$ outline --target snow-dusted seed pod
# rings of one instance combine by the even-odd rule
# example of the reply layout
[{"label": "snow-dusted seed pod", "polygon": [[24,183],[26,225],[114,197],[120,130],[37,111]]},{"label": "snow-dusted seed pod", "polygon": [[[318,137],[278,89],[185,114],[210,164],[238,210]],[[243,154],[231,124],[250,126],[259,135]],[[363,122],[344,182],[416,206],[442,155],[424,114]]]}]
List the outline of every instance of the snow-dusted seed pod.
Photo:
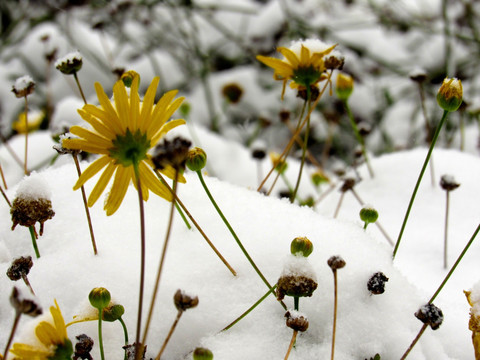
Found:
[{"label": "snow-dusted seed pod", "polygon": [[443,322],[443,314],[440,308],[436,307],[434,304],[428,303],[430,304],[423,305],[415,314],[416,317],[425,324],[429,325],[433,330],[437,330]]}]

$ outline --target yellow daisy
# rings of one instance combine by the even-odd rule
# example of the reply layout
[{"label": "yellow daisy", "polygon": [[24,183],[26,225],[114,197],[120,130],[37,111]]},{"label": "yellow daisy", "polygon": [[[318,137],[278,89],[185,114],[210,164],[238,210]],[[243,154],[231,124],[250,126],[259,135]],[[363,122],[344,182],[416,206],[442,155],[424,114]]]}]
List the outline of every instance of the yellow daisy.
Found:
[{"label": "yellow daisy", "polygon": [[[148,200],[149,190],[167,200],[172,201],[172,196],[170,192],[155,175],[149,150],[156,145],[166,133],[177,126],[186,123],[183,119],[172,120],[167,122],[183,101],[183,97],[174,100],[178,90],[173,90],[164,94],[155,106],[154,101],[159,78],[155,77],[148,88],[142,103],[138,94],[139,76],[135,76],[132,82],[129,96],[124,81],[117,81],[113,88],[114,105],[110,100],[99,83],[94,83],[100,106],[88,104],[78,111],[82,118],[90,124],[93,129],[88,129],[78,126],[73,126],[69,131],[80,138],[65,139],[61,142],[63,147],[74,150],[80,150],[101,155],[82,174],[75,185],[74,190],[78,189],[88,180],[103,169],[103,172],[88,198],[88,206],[93,206],[105,189],[113,176],[113,184],[105,202],[104,208],[108,215],[112,215],[118,209],[121,204],[131,181],[137,186],[137,176],[139,177],[144,201]],[[176,172],[171,168],[167,168],[160,171],[168,177],[174,178]],[[184,177],[179,173],[179,182],[185,182]]]},{"label": "yellow daisy", "polygon": [[14,355],[16,360],[64,360],[71,359],[73,352],[73,347],[71,342],[68,338],[64,319],[57,303],[55,299],[55,306],[50,306],[50,312],[54,322],[41,321],[36,327],[35,334],[41,345],[37,346],[19,343],[15,343],[10,351]]},{"label": "yellow daisy", "polygon": [[282,47],[276,48],[285,58],[284,60],[258,55],[257,60],[274,69],[274,80],[283,80],[282,100],[287,82],[291,80],[292,82],[290,86],[293,88],[308,88],[326,78],[325,70],[324,57],[330,53],[335,47],[335,45],[329,47],[319,40],[311,40],[313,39],[294,43],[290,48]]}]

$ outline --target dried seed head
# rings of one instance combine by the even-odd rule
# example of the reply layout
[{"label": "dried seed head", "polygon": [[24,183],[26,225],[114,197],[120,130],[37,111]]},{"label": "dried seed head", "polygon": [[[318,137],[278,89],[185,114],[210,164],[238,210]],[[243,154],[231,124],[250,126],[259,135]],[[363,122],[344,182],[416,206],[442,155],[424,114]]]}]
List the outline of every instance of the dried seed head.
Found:
[{"label": "dried seed head", "polygon": [[26,75],[17,79],[12,87],[12,91],[18,99],[19,98],[25,97],[33,93],[35,87],[35,83],[31,77],[27,75]]},{"label": "dried seed head", "polygon": [[36,222],[40,222],[40,236],[43,235],[44,224],[47,220],[52,219],[55,214],[52,208],[52,202],[48,199],[40,198],[36,199],[28,197],[26,198],[16,197],[13,202],[10,211],[13,224],[11,229],[14,230],[17,225],[19,224],[26,227],[34,226]]},{"label": "dried seed head", "polygon": [[291,243],[291,254],[294,255],[299,255],[304,257],[308,257],[313,251],[313,243],[306,237],[296,237]]},{"label": "dried seed head", "polygon": [[121,318],[124,314],[125,310],[123,306],[119,304],[110,304],[105,308],[103,309],[102,318],[104,320],[108,322],[113,322]]},{"label": "dried seed head", "polygon": [[344,193],[350,190],[355,186],[356,182],[357,181],[353,178],[346,178],[340,189],[340,191]]},{"label": "dried seed head", "polygon": [[342,70],[345,62],[345,60],[344,56],[339,53],[340,52],[334,50],[328,55],[324,58],[324,64],[326,69],[329,70]]},{"label": "dried seed head", "polygon": [[14,260],[9,268],[6,273],[10,280],[15,281],[16,281],[28,275],[29,272],[33,265],[32,257],[30,256],[26,256],[28,257],[21,257]]},{"label": "dried seed head", "polygon": [[362,137],[364,137],[370,134],[372,130],[372,126],[368,123],[365,121],[361,121],[357,124],[358,130],[359,132]]},{"label": "dried seed head", "polygon": [[198,347],[200,348],[196,348],[193,353],[193,359],[196,360],[212,360],[213,358],[213,353],[208,349]]},{"label": "dried seed head", "polygon": [[283,110],[279,112],[279,118],[282,123],[288,122],[290,120],[291,112],[287,110]]},{"label": "dried seed head", "polygon": [[368,280],[367,287],[370,292],[375,295],[378,295],[384,293],[385,289],[385,283],[390,279],[381,272],[376,272],[378,273],[373,274],[371,278]]},{"label": "dried seed head", "polygon": [[362,221],[369,224],[371,223],[375,223],[377,220],[379,215],[378,214],[377,210],[375,209],[371,206],[367,205],[368,206],[365,206],[361,209],[359,214]]},{"label": "dried seed head", "polygon": [[93,360],[92,355],[91,357],[90,353],[93,348],[94,343],[93,339],[92,339],[85,334],[81,334],[81,335],[76,336],[77,342],[75,345],[75,351],[73,359],[74,360],[82,359],[83,360]]},{"label": "dried seed head", "polygon": [[444,318],[441,309],[430,303],[429,304],[423,305],[415,314],[416,317],[425,324],[429,324],[433,331],[434,330],[438,329],[442,323]]},{"label": "dried seed head", "polygon": [[307,317],[302,314],[298,312],[293,310],[290,310],[285,313],[286,321],[286,325],[296,331],[304,332],[308,329],[309,323]]},{"label": "dried seed head", "polygon": [[441,188],[447,191],[451,191],[457,189],[460,185],[460,184],[456,182],[453,176],[449,175],[444,175],[441,177],[440,184]]},{"label": "dried seed head", "polygon": [[298,97],[306,101],[310,100],[312,102],[316,101],[320,95],[320,91],[317,85],[310,85],[310,99],[307,98],[307,92],[306,88],[302,86],[298,88],[297,97]]},{"label": "dried seed head", "polygon": [[339,269],[343,268],[346,264],[345,260],[342,257],[338,256],[333,256],[329,258],[327,262],[328,266],[333,270],[331,271],[337,271],[335,270]]},{"label": "dried seed head", "polygon": [[10,302],[15,311],[32,317],[35,317],[42,314],[42,310],[39,305],[36,304],[33,300],[20,298],[22,297],[18,289],[14,287],[11,294],[10,298]]},{"label": "dried seed head", "polygon": [[409,76],[411,80],[418,83],[422,83],[426,81],[427,80],[427,76],[426,72],[422,69],[418,69],[413,71],[412,71]]},{"label": "dried seed head", "polygon": [[239,85],[235,83],[229,83],[231,84],[226,84],[222,89],[222,94],[227,100],[229,102],[233,104],[237,104],[241,99],[242,96],[244,92],[243,88]]},{"label": "dried seed head", "polygon": [[298,297],[310,297],[318,286],[317,282],[312,278],[301,275],[284,275],[279,278],[277,285],[276,293],[278,301],[284,299],[285,295],[289,296]]},{"label": "dried seed head", "polygon": [[205,167],[206,166],[207,156],[206,152],[202,149],[198,147],[196,147],[188,151],[186,162],[186,166],[192,171],[199,171]]},{"label": "dried seed head", "polygon": [[81,55],[77,50],[73,52],[69,53],[55,62],[55,66],[57,70],[58,70],[64,74],[69,75],[77,73],[82,67],[83,63],[83,59]]},{"label": "dried seed head", "polygon": [[171,141],[165,139],[163,143],[156,146],[154,152],[152,159],[154,164],[157,169],[162,170],[169,166],[170,166],[179,171],[184,170],[191,142],[188,140],[180,137],[176,137]]},{"label": "dried seed head", "polygon": [[105,288],[103,287],[98,287],[93,289],[92,289],[90,293],[89,294],[89,301],[92,306],[97,309],[101,310],[107,307],[109,304],[111,300],[111,295],[109,291]]},{"label": "dried seed head", "polygon": [[174,296],[174,303],[176,308],[180,311],[185,311],[188,309],[196,307],[198,305],[199,301],[198,297],[189,295],[182,291],[183,290],[178,289]]},{"label": "dried seed head", "polygon": [[436,98],[439,105],[443,110],[451,112],[456,111],[460,106],[462,102],[463,93],[463,89],[461,81],[455,78],[449,79],[450,78],[445,78],[437,94]]}]

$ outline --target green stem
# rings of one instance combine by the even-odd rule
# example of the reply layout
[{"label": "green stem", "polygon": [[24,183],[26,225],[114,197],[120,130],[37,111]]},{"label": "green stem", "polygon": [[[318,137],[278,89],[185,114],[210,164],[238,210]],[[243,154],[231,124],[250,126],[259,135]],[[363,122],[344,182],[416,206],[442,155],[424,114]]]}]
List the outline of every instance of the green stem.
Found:
[{"label": "green stem", "polygon": [[294,310],[298,311],[299,309],[299,298],[298,296],[294,296]]},{"label": "green stem", "polygon": [[[125,345],[128,345],[128,330],[126,325],[122,318],[121,317],[118,319],[122,326],[124,334]],[[125,360],[127,357],[127,353],[125,348]]]},{"label": "green stem", "polygon": [[176,201],[174,201],[175,207],[177,211],[180,215],[188,229],[191,230],[192,228],[186,217],[181,208]]},{"label": "green stem", "polygon": [[429,301],[429,303],[432,303],[443,288],[453,273],[460,262],[463,258],[465,254],[468,250],[480,230],[480,224],[479,224],[465,247],[462,252],[459,256],[447,275],[437,290]]},{"label": "green stem", "polygon": [[368,225],[368,222],[365,222],[363,228],[365,231]]},{"label": "green stem", "polygon": [[437,140],[441,129],[447,117],[448,111],[444,109],[443,115],[438,126],[436,130],[429,149],[425,160],[419,175],[406,212],[399,235],[397,240],[395,246],[393,253],[393,259],[395,259],[396,254],[406,226],[410,212],[418,190],[420,184],[427,166]]},{"label": "green stem", "polygon": [[[196,172],[203,187],[207,195],[218,213],[234,238],[243,253],[254,269],[262,280],[270,290],[270,292],[273,292],[273,288],[268,281],[261,272],[255,263],[246,250],[238,237],[228,221],[220,209],[210,192],[203,178],[201,171]],[[286,311],[286,306],[282,301],[281,303]]]},{"label": "green stem", "polygon": [[352,112],[348,104],[348,100],[344,100],[343,102],[349,118],[350,122],[351,125],[354,131],[355,136],[362,149],[362,153],[364,157],[370,177],[374,179],[374,173],[369,160],[366,150],[365,143],[359,131]]},{"label": "green stem", "polygon": [[103,344],[102,329],[102,325],[103,309],[99,309],[98,330],[99,342],[99,343],[101,359],[103,360],[105,359],[104,352]]},{"label": "green stem", "polygon": [[338,294],[337,277],[337,273],[336,268],[334,271],[333,269],[334,283],[334,307],[333,324],[332,335],[331,356],[331,360],[334,360],[334,355],[336,336],[336,322],[337,318],[338,298]]},{"label": "green stem", "polygon": [[40,258],[40,255],[36,240],[37,238],[36,233],[34,227],[35,226],[29,226],[29,231],[31,235],[33,247],[37,258]]},{"label": "green stem", "polygon": [[78,87],[82,98],[85,104],[87,104],[87,102],[81,86],[76,72],[74,72],[73,75],[76,82],[77,86]]},{"label": "green stem", "polygon": [[241,320],[246,316],[262,302],[272,293],[275,294],[275,291],[274,291],[277,286],[277,284],[275,284],[272,288],[272,289],[268,291],[256,302],[236,319],[231,323],[221,330],[224,331],[228,330]]}]

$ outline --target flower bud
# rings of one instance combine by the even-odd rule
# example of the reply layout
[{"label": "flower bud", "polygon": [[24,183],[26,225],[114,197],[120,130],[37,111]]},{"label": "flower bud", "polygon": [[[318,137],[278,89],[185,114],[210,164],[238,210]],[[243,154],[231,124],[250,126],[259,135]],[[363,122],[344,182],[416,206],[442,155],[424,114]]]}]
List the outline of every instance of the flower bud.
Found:
[{"label": "flower bud", "polygon": [[99,310],[99,311],[105,308],[109,305],[111,298],[110,292],[105,288],[101,287],[96,288],[92,289],[89,295],[89,300],[91,305]]},{"label": "flower bud", "polygon": [[441,309],[430,303],[429,304],[423,305],[415,314],[416,317],[425,324],[429,324],[432,330],[437,330],[443,322],[443,314]]},{"label": "flower bud", "polygon": [[315,171],[311,176],[312,183],[317,187],[324,183],[330,182],[329,181],[329,179],[323,172],[319,171]]},{"label": "flower bud", "polygon": [[369,206],[364,206],[360,211],[359,215],[360,215],[361,220],[368,224],[377,222],[378,216],[378,212],[373,207]]},{"label": "flower bud", "polygon": [[193,353],[193,359],[196,360],[212,360],[213,358],[213,353],[208,349],[198,347],[200,348],[196,348]]},{"label": "flower bud", "polygon": [[286,323],[286,325],[296,331],[304,332],[308,329],[309,323],[307,317],[306,317],[302,314],[296,311],[292,310],[285,312],[285,317],[287,318]]},{"label": "flower bud", "polygon": [[335,271],[338,269],[343,268],[346,264],[345,260],[342,257],[338,256],[333,256],[329,258],[327,262],[328,266],[333,270],[331,271]]},{"label": "flower bud", "polygon": [[21,257],[14,260],[9,268],[6,273],[10,280],[15,281],[16,281],[28,275],[29,272],[33,265],[32,257],[30,256],[26,256],[28,257]]},{"label": "flower bud", "polygon": [[18,99],[19,98],[25,97],[33,93],[35,87],[35,83],[31,77],[27,75],[26,75],[17,79],[12,87],[12,91]]},{"label": "flower bud", "polygon": [[296,237],[291,243],[291,254],[294,255],[300,255],[304,257],[308,257],[313,251],[313,243],[306,237]]},{"label": "flower bud", "polygon": [[55,63],[55,67],[64,74],[69,75],[77,73],[81,69],[83,64],[83,60],[81,54],[77,51],[69,53],[62,58],[58,59]]},{"label": "flower bud", "polygon": [[104,320],[108,322],[113,322],[121,318],[124,314],[125,310],[123,306],[119,304],[113,304],[115,305],[108,306],[103,309],[102,318]]},{"label": "flower bud", "polygon": [[204,150],[198,147],[195,147],[189,151],[187,155],[186,166],[192,171],[199,171],[205,167],[206,166],[207,156]]},{"label": "flower bud", "polygon": [[198,297],[189,295],[179,289],[175,294],[174,297],[174,303],[177,310],[181,311],[185,311],[188,309],[196,307],[198,305],[199,301]]},{"label": "flower bud", "polygon": [[439,105],[443,110],[451,112],[456,111],[460,106],[462,102],[463,93],[463,89],[461,81],[455,78],[449,79],[450,78],[445,78],[437,94],[436,98]]},{"label": "flower bud", "polygon": [[368,289],[372,294],[377,295],[384,293],[385,289],[385,283],[390,279],[381,272],[376,272],[378,273],[373,274],[371,278],[369,280],[367,284]]},{"label": "flower bud", "polygon": [[448,175],[444,175],[441,177],[440,184],[441,188],[447,191],[451,191],[456,189],[460,186],[459,182],[458,184],[453,177],[454,176]]},{"label": "flower bud", "polygon": [[350,75],[343,73],[339,72],[337,76],[336,88],[336,92],[337,96],[339,99],[344,101],[348,99],[353,91],[354,83],[353,79]]},{"label": "flower bud", "polygon": [[140,81],[140,75],[136,72],[132,70],[130,70],[128,71],[123,73],[120,78],[123,82],[126,87],[131,87],[132,84],[136,77],[137,79],[138,77],[138,81]]}]

